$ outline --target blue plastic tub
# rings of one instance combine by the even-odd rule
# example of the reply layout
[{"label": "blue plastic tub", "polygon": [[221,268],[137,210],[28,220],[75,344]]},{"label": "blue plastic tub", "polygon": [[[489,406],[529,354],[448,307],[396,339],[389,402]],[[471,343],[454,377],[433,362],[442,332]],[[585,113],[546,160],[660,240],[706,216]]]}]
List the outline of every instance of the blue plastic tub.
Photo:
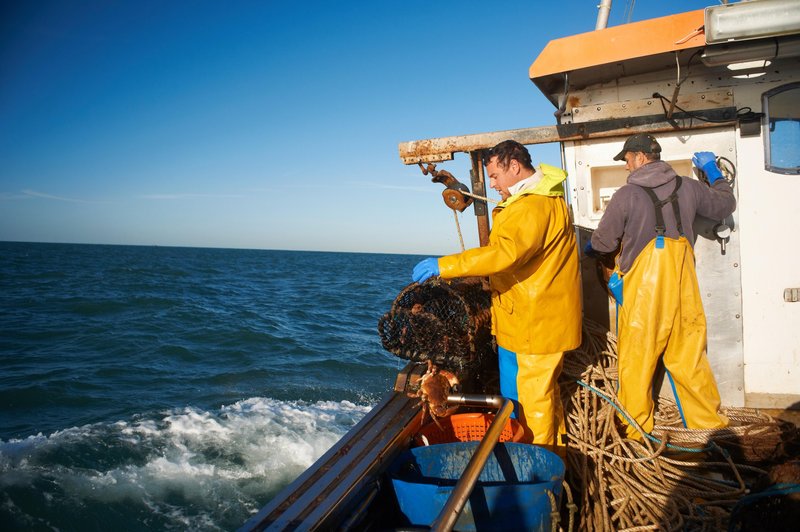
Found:
[{"label": "blue plastic tub", "polygon": [[[551,503],[546,491],[552,492],[557,503],[560,503],[565,466],[560,456],[535,445],[508,442],[498,444],[489,458],[469,499],[454,528],[459,531],[509,530],[551,530]],[[388,469],[400,509],[410,526],[429,527],[442,509],[473,454],[479,442],[459,442],[412,448],[399,456]]]}]

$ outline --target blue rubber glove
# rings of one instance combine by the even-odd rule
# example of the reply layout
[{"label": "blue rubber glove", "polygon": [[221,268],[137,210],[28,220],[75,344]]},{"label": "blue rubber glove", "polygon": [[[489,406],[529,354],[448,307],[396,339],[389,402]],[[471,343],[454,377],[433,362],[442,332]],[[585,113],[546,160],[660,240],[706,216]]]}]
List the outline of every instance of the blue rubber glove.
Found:
[{"label": "blue rubber glove", "polygon": [[583,251],[585,256],[593,258],[597,258],[601,254],[593,248],[591,244],[591,241],[588,241],[585,246]]},{"label": "blue rubber glove", "polygon": [[412,280],[416,282],[421,283],[431,277],[440,273],[437,258],[426,258],[417,264],[414,268],[412,274]]},{"label": "blue rubber glove", "polygon": [[708,179],[709,185],[713,185],[715,181],[716,181],[724,176],[716,163],[716,155],[712,152],[696,152],[693,158],[693,162],[695,166],[703,171]]}]

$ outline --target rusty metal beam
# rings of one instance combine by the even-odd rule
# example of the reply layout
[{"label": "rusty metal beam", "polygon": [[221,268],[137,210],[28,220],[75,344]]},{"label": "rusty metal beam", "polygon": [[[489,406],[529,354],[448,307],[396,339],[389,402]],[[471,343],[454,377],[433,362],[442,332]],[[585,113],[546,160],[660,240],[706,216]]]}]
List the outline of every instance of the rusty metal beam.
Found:
[{"label": "rusty metal beam", "polygon": [[736,122],[736,109],[730,107],[693,111],[689,114],[676,112],[669,121],[663,114],[600,120],[590,122],[539,127],[403,142],[399,144],[399,155],[404,164],[416,164],[420,162],[439,162],[453,159],[454,153],[461,152],[468,153],[490,148],[502,141],[510,139],[526,145],[555,142],[576,141],[621,136],[644,132],[653,133],[711,128],[729,125]]},{"label": "rusty metal beam", "polygon": [[[472,190],[474,194],[485,197],[486,195],[485,179],[482,159],[480,151],[470,153],[472,166],[471,173],[471,180]],[[485,201],[475,199],[474,204],[474,212],[477,219],[479,242],[481,246],[487,245],[489,240],[489,231],[488,206]]]}]

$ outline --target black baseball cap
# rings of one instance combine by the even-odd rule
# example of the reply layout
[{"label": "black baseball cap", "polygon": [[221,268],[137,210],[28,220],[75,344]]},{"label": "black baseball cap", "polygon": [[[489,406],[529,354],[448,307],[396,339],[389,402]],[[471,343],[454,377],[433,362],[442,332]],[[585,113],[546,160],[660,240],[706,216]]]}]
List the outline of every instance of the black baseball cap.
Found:
[{"label": "black baseball cap", "polygon": [[653,136],[648,134],[637,134],[630,137],[626,140],[622,150],[614,158],[615,161],[625,160],[624,159],[626,152],[661,153],[661,146]]}]

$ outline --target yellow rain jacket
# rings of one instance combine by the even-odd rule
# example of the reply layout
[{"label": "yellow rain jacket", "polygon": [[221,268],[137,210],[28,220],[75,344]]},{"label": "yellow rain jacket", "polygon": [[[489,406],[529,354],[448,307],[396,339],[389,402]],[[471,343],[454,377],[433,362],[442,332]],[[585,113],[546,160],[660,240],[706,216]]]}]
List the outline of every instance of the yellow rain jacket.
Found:
[{"label": "yellow rain jacket", "polygon": [[492,329],[499,345],[517,353],[552,353],[574,349],[580,345],[582,308],[579,274],[579,260],[575,235],[561,185],[567,176],[561,169],[541,164],[542,179],[506,199],[493,211],[493,224],[488,245],[437,259],[441,278],[488,276],[492,292]]}]

